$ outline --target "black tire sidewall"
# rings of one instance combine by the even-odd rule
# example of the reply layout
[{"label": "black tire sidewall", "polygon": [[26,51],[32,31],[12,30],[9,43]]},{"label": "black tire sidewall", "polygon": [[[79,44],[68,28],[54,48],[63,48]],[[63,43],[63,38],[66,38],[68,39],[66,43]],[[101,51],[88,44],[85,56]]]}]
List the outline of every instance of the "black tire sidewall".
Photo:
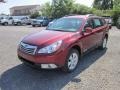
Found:
[{"label": "black tire sidewall", "polygon": [[104,39],[106,39],[106,46],[107,46],[107,41],[108,41],[107,37],[104,37],[102,41],[102,43],[100,47],[98,48],[102,50],[106,49],[106,47],[104,47],[103,48]]},{"label": "black tire sidewall", "polygon": [[[78,59],[80,59],[80,56],[79,53],[77,49],[71,49],[68,54],[66,58],[65,64],[64,67],[62,69],[64,72],[67,72],[69,73],[75,70],[77,67],[78,66],[78,63],[77,64],[75,68],[71,70],[69,69],[69,67],[68,67],[68,60],[69,60],[69,58],[72,53],[76,53],[78,55]],[[79,62],[79,61],[78,62]]]},{"label": "black tire sidewall", "polygon": [[6,22],[3,24],[6,26],[9,24]]},{"label": "black tire sidewall", "polygon": [[21,22],[17,22],[17,25],[21,25]]}]

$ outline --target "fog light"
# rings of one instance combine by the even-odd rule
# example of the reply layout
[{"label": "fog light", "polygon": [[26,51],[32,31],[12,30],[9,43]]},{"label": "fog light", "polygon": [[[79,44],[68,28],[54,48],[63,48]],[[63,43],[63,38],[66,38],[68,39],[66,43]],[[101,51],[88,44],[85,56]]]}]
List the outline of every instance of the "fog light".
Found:
[{"label": "fog light", "polygon": [[41,64],[41,68],[46,69],[54,69],[58,67],[54,64]]}]

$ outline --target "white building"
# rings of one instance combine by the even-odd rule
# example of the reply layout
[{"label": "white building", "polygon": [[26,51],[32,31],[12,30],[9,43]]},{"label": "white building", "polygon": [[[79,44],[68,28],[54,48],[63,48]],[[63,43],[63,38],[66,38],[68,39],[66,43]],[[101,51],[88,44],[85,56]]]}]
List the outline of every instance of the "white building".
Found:
[{"label": "white building", "polygon": [[28,5],[24,6],[17,6],[10,8],[10,15],[15,15],[13,16],[22,15],[28,15],[32,14],[36,12],[40,12],[40,5]]}]

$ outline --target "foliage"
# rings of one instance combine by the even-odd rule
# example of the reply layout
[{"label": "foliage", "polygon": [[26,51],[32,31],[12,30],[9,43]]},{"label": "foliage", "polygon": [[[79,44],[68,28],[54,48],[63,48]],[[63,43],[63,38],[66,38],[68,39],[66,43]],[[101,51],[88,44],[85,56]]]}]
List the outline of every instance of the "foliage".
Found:
[{"label": "foliage", "polygon": [[113,9],[116,10],[120,11],[120,0],[114,0],[114,4]]},{"label": "foliage", "polygon": [[109,16],[113,17],[114,22],[116,22],[118,17],[120,14],[120,0],[94,0],[93,7],[93,8],[88,7],[84,5],[74,3],[75,0],[52,0],[52,3],[49,2],[43,5],[41,11],[42,11],[42,15],[45,16],[49,17],[50,18],[59,18],[66,15],[73,14],[94,14],[100,16]]},{"label": "foliage", "polygon": [[92,9],[92,13],[98,16],[113,16],[111,15],[112,11],[113,10],[100,10],[93,8]]},{"label": "foliage", "polygon": [[72,13],[75,14],[83,14],[81,15],[85,14],[89,14],[92,13],[92,9],[84,5],[76,4],[74,4],[74,6],[72,10]]},{"label": "foliage", "polygon": [[93,7],[100,10],[108,10],[113,8],[113,0],[94,0]]},{"label": "foliage", "polygon": [[115,26],[117,22],[117,21],[120,16],[120,10],[113,10],[111,14],[113,18],[114,24]]},{"label": "foliage", "polygon": [[66,15],[70,14],[72,10],[74,2],[73,0],[53,0],[52,7],[52,17],[54,18],[58,18],[63,16]]},{"label": "foliage", "polygon": [[41,13],[42,11],[42,16],[46,16],[50,18],[52,18],[52,5],[51,7],[50,2],[48,2],[43,5],[42,6]]},{"label": "foliage", "polygon": [[73,0],[53,0],[52,4],[48,3],[47,3],[42,6],[44,8],[41,9],[43,17],[44,16],[46,16],[52,18],[59,18],[66,15],[73,14],[88,14],[92,13],[91,8],[88,7],[84,5],[76,4],[75,4]]},{"label": "foliage", "polygon": [[36,12],[32,14],[31,13],[30,18],[35,18],[39,16],[40,16],[39,12]]}]

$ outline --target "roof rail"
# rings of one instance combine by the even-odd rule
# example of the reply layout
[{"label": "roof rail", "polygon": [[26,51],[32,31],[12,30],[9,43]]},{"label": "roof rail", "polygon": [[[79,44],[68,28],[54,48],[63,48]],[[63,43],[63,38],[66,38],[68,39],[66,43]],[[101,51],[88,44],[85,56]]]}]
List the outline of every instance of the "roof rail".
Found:
[{"label": "roof rail", "polygon": [[70,14],[68,15],[63,16],[65,17],[72,16],[79,15],[77,14]]},{"label": "roof rail", "polygon": [[86,16],[90,17],[91,16],[97,16],[93,14],[86,14]]}]

